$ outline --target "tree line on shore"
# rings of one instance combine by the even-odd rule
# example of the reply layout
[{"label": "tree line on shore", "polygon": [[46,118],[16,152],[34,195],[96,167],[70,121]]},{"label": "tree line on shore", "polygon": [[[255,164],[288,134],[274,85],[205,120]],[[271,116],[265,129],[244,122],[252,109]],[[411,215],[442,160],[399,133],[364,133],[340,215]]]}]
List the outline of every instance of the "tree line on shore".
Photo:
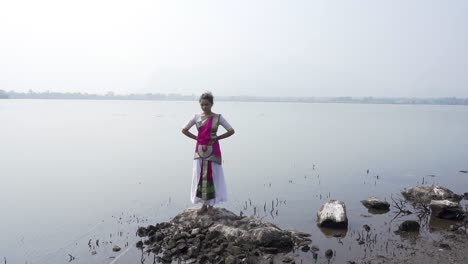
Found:
[{"label": "tree line on shore", "polygon": [[[308,97],[254,96],[246,96],[241,95],[237,96],[217,96],[217,100],[222,101],[255,102],[282,102],[305,103],[347,103],[370,104],[421,104],[444,105],[468,105],[468,98],[448,97],[431,98],[385,97],[353,97],[349,96],[335,97]],[[27,92],[5,91],[0,89],[0,99],[66,99],[89,100],[157,100],[180,101],[194,101],[198,100],[198,96],[193,94],[189,95],[185,95],[173,93],[168,94],[158,93],[145,93],[137,94],[133,93],[127,94],[116,94],[113,92],[108,92],[105,94],[95,94],[76,92],[52,92],[48,91],[42,92],[37,92],[30,90]]]}]

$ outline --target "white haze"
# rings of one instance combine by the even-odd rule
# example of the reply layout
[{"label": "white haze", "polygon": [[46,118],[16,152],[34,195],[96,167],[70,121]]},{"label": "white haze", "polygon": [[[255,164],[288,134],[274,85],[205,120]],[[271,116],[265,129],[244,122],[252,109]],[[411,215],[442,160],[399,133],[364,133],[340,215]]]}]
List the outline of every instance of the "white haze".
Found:
[{"label": "white haze", "polygon": [[468,64],[468,1],[447,1],[420,0],[410,1],[275,1],[271,0],[253,1],[178,1],[42,0],[17,0],[0,2],[0,89],[20,91],[47,91],[102,93],[113,91],[120,93],[168,93],[197,94],[204,90],[211,90],[217,95],[327,96],[402,96],[435,97],[449,96],[468,97]]}]

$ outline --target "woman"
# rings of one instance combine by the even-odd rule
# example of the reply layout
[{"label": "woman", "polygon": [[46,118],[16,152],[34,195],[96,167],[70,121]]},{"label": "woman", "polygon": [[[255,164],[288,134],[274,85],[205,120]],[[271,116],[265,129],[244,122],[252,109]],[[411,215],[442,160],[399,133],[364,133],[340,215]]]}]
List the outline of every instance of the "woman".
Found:
[{"label": "woman", "polygon": [[[222,165],[222,161],[219,140],[227,138],[234,134],[234,130],[222,115],[211,112],[213,104],[213,95],[208,92],[200,96],[199,101],[202,112],[201,114],[195,114],[182,129],[182,133],[188,137],[197,141],[195,151],[193,165],[192,185],[191,190],[191,199],[192,203],[204,203],[200,212],[205,212],[217,203],[222,202],[227,200],[227,194]],[[218,125],[222,126],[228,131],[217,137]],[[189,131],[193,125],[196,125],[199,134],[196,136]]]}]

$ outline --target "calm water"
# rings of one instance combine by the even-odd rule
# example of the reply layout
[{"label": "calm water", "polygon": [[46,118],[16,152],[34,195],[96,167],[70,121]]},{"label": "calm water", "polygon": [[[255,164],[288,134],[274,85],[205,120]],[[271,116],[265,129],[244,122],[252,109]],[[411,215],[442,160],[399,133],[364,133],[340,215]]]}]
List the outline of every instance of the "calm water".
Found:
[{"label": "calm water", "polygon": [[[0,261],[6,260],[10,263],[66,263],[74,255],[73,263],[136,263],[142,256],[132,247],[137,240],[135,233],[137,226],[168,220],[181,210],[188,207],[194,142],[180,134],[180,127],[199,109],[196,102],[40,100],[0,100],[0,213]],[[221,205],[233,211],[252,215],[256,206],[257,215],[282,227],[296,229],[312,234],[313,245],[319,246],[322,254],[328,248],[336,249],[335,263],[371,254],[366,248],[357,244],[355,234],[361,231],[364,223],[370,224],[374,232],[391,240],[399,240],[392,232],[400,220],[389,223],[394,213],[362,217],[369,214],[359,201],[369,196],[379,196],[388,200],[403,188],[424,182],[441,184],[459,193],[468,192],[468,175],[458,171],[468,169],[468,106],[450,106],[260,103],[217,102],[213,111],[222,113],[236,130],[235,136],[221,142],[230,202]],[[317,228],[315,221],[317,209],[330,198],[346,201],[350,223],[346,237],[339,239]],[[112,253],[114,243],[122,247],[122,253]],[[438,235],[426,230],[422,237]],[[275,208],[270,214],[272,200]]]}]

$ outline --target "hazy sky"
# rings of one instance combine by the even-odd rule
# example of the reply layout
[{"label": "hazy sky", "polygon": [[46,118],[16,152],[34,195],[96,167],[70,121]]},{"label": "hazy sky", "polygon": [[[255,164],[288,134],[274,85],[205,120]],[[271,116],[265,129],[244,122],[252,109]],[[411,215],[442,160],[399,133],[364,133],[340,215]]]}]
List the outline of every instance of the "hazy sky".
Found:
[{"label": "hazy sky", "polygon": [[22,91],[30,89],[38,91],[76,91],[94,93],[105,93],[112,90],[118,93],[171,93],[198,94],[207,89],[218,95],[331,96],[407,96],[429,97],[449,96],[468,97],[468,1],[399,0],[383,1],[370,0],[354,1],[307,1],[241,0],[229,1],[213,0],[167,1],[65,0],[6,0],[0,2],[0,89]]}]

